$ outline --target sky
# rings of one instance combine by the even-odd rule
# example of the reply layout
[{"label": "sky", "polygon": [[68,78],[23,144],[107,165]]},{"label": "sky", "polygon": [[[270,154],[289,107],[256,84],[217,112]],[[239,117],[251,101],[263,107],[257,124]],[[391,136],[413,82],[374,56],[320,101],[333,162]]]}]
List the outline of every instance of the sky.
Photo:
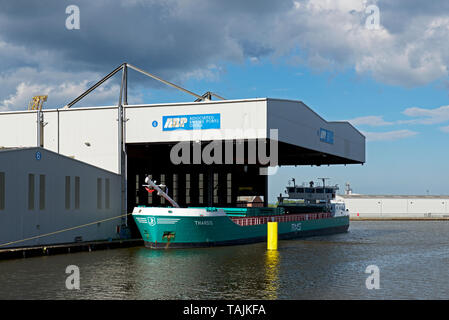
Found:
[{"label": "sky", "polygon": [[[64,106],[95,82],[125,61],[200,94],[210,90],[228,99],[265,97],[301,100],[328,121],[348,121],[366,136],[366,163],[362,165],[319,167],[286,167],[270,178],[269,194],[271,202],[293,176],[297,182],[307,182],[324,176],[331,178],[327,183],[338,184],[342,192],[347,181],[355,193],[372,194],[449,194],[449,78],[449,2],[444,0],[427,1],[411,0],[366,1],[362,0],[303,0],[293,1],[249,0],[243,1],[191,0],[42,1],[0,0],[0,111],[25,109],[32,95],[49,94],[45,108],[58,108]],[[192,101],[192,97],[130,71],[129,104]],[[87,106],[118,104],[119,78],[113,78],[82,102]],[[79,28],[74,25],[73,11],[65,11],[72,4],[79,9]]]}]

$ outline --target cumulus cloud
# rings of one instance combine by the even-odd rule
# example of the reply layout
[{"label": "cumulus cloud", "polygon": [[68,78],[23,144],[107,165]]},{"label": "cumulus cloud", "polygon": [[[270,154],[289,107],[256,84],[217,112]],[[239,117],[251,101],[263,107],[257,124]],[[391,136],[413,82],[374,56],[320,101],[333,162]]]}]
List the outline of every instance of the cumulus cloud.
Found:
[{"label": "cumulus cloud", "polygon": [[[411,119],[391,121],[385,121],[383,116],[367,116],[355,118],[351,120],[346,120],[355,126],[365,126],[378,127],[394,125],[432,125],[441,124],[449,121],[449,106],[441,106],[441,107],[428,109],[415,107],[405,109],[402,114],[416,119]],[[415,136],[418,132],[405,129],[401,130],[382,132],[363,132],[367,138],[367,141],[380,141],[401,139]],[[441,132],[449,132],[449,126],[438,127]]]},{"label": "cumulus cloud", "polygon": [[367,141],[391,141],[395,140],[402,139],[414,136],[418,134],[418,132],[413,131],[405,129],[403,130],[399,130],[384,132],[370,132],[362,131],[362,132],[365,136]]},{"label": "cumulus cloud", "polygon": [[[383,83],[408,87],[423,85],[448,76],[449,54],[449,4],[444,0],[433,1],[429,3],[415,0],[379,1],[349,0],[288,0],[280,1],[262,0],[230,1],[208,0],[169,0],[165,1],[145,0],[97,1],[75,0],[70,3],[80,7],[81,30],[66,30],[65,25],[67,3],[63,1],[42,0],[38,2],[22,0],[0,0],[0,105],[5,109],[17,108],[26,90],[36,89],[60,94],[60,100],[73,98],[71,89],[86,88],[85,80],[94,81],[125,61],[131,63],[171,81],[182,84],[189,79],[218,80],[226,63],[241,63],[248,60],[255,64],[264,57],[285,58],[291,63],[320,71],[351,69],[362,75],[368,75]],[[378,29],[368,30],[364,24],[371,13],[365,10],[369,4],[378,5],[380,12],[380,25]],[[139,85],[154,85],[154,83],[138,77]],[[57,89],[63,82],[67,89]],[[33,77],[38,74],[43,75],[41,79]],[[105,93],[105,104],[110,99]]]},{"label": "cumulus cloud", "polygon": [[402,112],[403,114],[411,117],[416,117],[416,119],[401,121],[401,123],[424,124],[437,124],[449,121],[449,106],[442,106],[437,108],[431,109],[427,109],[416,107],[408,108]]},{"label": "cumulus cloud", "polygon": [[357,126],[361,125],[376,126],[385,126],[395,124],[392,122],[384,121],[383,116],[365,116],[363,117],[359,117],[346,121],[349,121],[352,125]]},{"label": "cumulus cloud", "polygon": [[[440,107],[427,109],[425,108],[413,107],[405,109],[402,114],[415,119],[398,120],[394,121],[385,121],[382,116],[367,116],[355,118],[351,120],[346,120],[355,126],[368,126],[377,127],[395,125],[434,125],[449,122],[449,106],[442,106]],[[397,131],[381,132],[365,132],[368,141],[389,140],[404,138],[416,135],[418,132],[407,130],[395,130]],[[449,132],[449,126],[438,127],[441,132]]]},{"label": "cumulus cloud", "polygon": [[[49,95],[48,103],[62,107],[70,101],[66,101],[67,97],[76,97],[88,88],[86,80],[78,83],[70,82],[65,82],[60,84],[48,85],[42,85],[23,82],[19,83],[16,89],[16,92],[0,102],[0,110],[4,111],[9,110],[20,109],[25,110],[27,107],[31,97],[38,95]],[[119,88],[118,84],[113,86],[105,87],[99,87],[95,94],[86,98],[85,104],[93,106],[97,105],[98,102],[111,101],[117,98],[117,104],[118,102],[117,93],[119,92]]]},{"label": "cumulus cloud", "polygon": [[[30,67],[24,67],[4,74],[0,74],[0,94],[5,98],[0,98],[0,111],[15,110],[25,110],[31,98],[36,95],[48,95],[48,99],[44,106],[48,106],[61,108],[84,91],[88,89],[93,82],[101,79],[100,74],[89,72],[81,72],[77,73],[63,72],[52,69],[40,70]],[[83,100],[83,105],[86,106],[110,104],[114,104],[118,103],[119,84],[117,83],[118,79],[107,82],[92,93]],[[142,96],[140,92],[135,92],[130,102],[140,103]]]}]

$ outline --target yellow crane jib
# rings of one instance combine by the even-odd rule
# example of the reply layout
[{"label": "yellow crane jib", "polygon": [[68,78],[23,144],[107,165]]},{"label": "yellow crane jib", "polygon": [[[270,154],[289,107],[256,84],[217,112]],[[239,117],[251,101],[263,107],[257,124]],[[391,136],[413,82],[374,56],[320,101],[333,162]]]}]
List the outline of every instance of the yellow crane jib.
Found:
[{"label": "yellow crane jib", "polygon": [[42,106],[45,101],[47,101],[48,96],[46,95],[41,95],[39,96],[34,96],[30,102],[28,108],[28,110],[42,110]]}]

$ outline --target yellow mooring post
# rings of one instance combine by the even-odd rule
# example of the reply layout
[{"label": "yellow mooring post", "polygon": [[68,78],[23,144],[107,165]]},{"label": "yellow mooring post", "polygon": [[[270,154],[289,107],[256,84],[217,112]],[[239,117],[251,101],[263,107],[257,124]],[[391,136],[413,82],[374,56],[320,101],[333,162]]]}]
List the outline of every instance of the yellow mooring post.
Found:
[{"label": "yellow mooring post", "polygon": [[267,249],[270,250],[277,250],[278,236],[278,223],[276,222],[268,222],[267,225]]}]

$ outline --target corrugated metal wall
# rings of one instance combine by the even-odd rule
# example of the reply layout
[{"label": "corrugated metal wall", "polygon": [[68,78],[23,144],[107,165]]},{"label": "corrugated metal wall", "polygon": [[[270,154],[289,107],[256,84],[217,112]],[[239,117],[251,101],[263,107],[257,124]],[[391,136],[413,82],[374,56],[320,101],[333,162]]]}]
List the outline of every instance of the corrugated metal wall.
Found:
[{"label": "corrugated metal wall", "polygon": [[[40,148],[31,148],[6,151],[0,151],[0,244],[45,234],[121,215],[120,190],[120,176],[115,174],[57,154]],[[103,240],[117,237],[116,226],[121,224],[121,218],[107,222],[103,222],[86,227],[38,239],[15,244],[10,247],[70,242],[74,242],[76,237],[82,237],[82,241]],[[98,209],[97,198],[97,179],[101,179],[102,183],[108,187],[102,187],[102,200],[110,203],[104,203]],[[109,195],[103,194],[109,189]]]}]

